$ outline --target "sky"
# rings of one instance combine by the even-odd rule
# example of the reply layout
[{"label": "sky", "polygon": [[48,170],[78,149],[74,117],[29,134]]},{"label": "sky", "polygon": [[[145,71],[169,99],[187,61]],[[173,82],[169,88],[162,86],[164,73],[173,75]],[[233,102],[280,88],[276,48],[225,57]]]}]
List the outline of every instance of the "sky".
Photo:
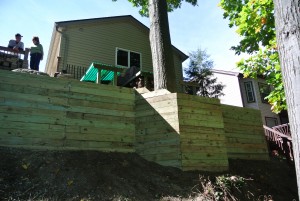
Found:
[{"label": "sky", "polygon": [[[22,41],[26,47],[30,48],[32,45],[32,36],[38,36],[44,49],[44,58],[40,65],[40,71],[44,71],[45,67],[52,34],[55,22],[73,20],[114,16],[125,15],[131,15],[144,24],[149,28],[149,18],[141,17],[138,12],[139,8],[133,7],[131,3],[126,0],[118,0],[116,3],[111,0],[18,0],[0,0],[0,46],[7,47],[9,39],[13,39],[16,33],[23,35]],[[219,0],[198,0],[198,6],[193,6],[184,2],[180,8],[169,14],[169,25],[172,44],[187,55],[191,52],[201,49],[205,49],[214,63],[214,68],[217,69],[231,71],[238,71],[235,67],[237,62],[243,57],[235,55],[234,51],[230,50],[231,46],[237,45],[240,39],[234,29],[228,27],[228,20],[223,18],[223,10],[218,6]],[[188,60],[183,63],[183,67],[188,67]]]}]

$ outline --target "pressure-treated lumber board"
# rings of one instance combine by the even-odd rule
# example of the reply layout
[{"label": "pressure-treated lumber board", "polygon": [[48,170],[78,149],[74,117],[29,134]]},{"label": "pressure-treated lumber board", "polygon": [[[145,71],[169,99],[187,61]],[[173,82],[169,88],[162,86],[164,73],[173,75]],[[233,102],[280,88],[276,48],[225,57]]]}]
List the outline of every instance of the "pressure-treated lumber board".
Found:
[{"label": "pressure-treated lumber board", "polygon": [[26,146],[30,145],[35,146],[48,146],[59,147],[63,146],[63,140],[59,139],[40,138],[26,138],[14,136],[7,138],[3,137],[5,136],[0,135],[0,146],[5,145],[17,145]]},{"label": "pressure-treated lumber board", "polygon": [[15,128],[0,128],[0,132],[2,137],[7,138],[13,137],[32,138],[38,138],[57,139],[64,139],[65,137],[64,133],[60,131],[50,131],[40,130],[36,130],[28,129],[30,130]]},{"label": "pressure-treated lumber board", "polygon": [[39,123],[21,122],[2,121],[1,121],[0,124],[0,128],[15,128],[29,130],[44,130],[45,132],[48,131],[60,131],[64,132],[65,128],[65,126],[63,125],[45,124]]},{"label": "pressure-treated lumber board", "polygon": [[64,142],[64,147],[75,148],[79,149],[78,150],[82,149],[91,148],[96,148],[100,151],[109,151],[128,152],[133,152],[134,150],[133,144],[128,142],[112,142],[94,141],[86,141],[80,140],[82,141],[76,140],[66,139]]},{"label": "pressure-treated lumber board", "polygon": [[192,152],[190,153],[183,153],[182,156],[182,160],[187,160],[185,161],[192,160],[198,160],[196,161],[202,160],[206,161],[207,160],[213,161],[214,160],[227,160],[227,155],[222,154],[218,153],[209,152],[205,153],[196,153]]},{"label": "pressure-treated lumber board", "polygon": [[268,155],[264,153],[228,153],[228,155],[230,158],[231,159],[237,159],[254,160],[268,160],[270,159]]},{"label": "pressure-treated lumber board", "polygon": [[66,133],[66,139],[78,140],[87,141],[94,141],[113,142],[129,142],[134,143],[135,141],[135,137],[132,135],[127,135],[127,133],[125,133],[122,135],[118,134],[117,136],[115,133],[108,134],[98,133],[91,133],[87,134],[77,133],[71,132],[73,133]]}]

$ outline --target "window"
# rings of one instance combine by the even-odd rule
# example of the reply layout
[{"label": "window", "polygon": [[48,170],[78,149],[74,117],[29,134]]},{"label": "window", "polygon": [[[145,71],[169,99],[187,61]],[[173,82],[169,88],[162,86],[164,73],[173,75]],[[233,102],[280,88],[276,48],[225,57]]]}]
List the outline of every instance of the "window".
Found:
[{"label": "window", "polygon": [[266,125],[267,126],[271,128],[278,125],[278,123],[277,118],[269,117],[265,117]]},{"label": "window", "polygon": [[255,97],[253,88],[252,81],[248,81],[250,82],[244,82],[245,88],[247,99],[247,101],[248,103],[255,102]]},{"label": "window", "polygon": [[269,103],[267,102],[269,101],[264,98],[269,95],[271,91],[270,86],[266,84],[262,83],[258,83],[259,87],[260,94],[262,103]]},{"label": "window", "polygon": [[131,51],[118,48],[116,50],[116,65],[127,67],[135,66],[139,68],[141,67],[141,54],[136,52],[133,52]]}]

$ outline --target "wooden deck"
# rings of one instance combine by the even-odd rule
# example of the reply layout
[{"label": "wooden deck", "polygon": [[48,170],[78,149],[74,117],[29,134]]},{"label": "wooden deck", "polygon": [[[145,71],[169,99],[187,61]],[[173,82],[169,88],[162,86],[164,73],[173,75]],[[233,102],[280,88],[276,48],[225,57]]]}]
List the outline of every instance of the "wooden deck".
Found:
[{"label": "wooden deck", "polygon": [[28,63],[29,49],[27,48],[23,51],[16,52],[9,48],[0,46],[0,69],[7,70],[11,70],[19,68],[23,68],[27,69],[28,67]]}]

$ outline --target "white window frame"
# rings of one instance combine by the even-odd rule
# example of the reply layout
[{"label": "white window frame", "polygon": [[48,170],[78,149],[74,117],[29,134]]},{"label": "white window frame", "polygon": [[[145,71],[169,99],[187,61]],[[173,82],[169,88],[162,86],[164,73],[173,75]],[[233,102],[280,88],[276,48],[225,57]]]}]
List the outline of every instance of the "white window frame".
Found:
[{"label": "white window frame", "polygon": [[[138,52],[132,51],[130,50],[117,47],[116,49],[115,56],[115,64],[116,66],[120,66],[129,68],[131,67],[130,60],[130,53],[132,53],[139,54],[140,56],[140,67],[138,68],[142,69],[142,54]],[[118,51],[119,50],[125,51],[127,52],[128,66],[124,66],[116,64],[119,62],[117,62],[118,56],[117,58],[118,54],[117,55]]]},{"label": "white window frame", "polygon": [[[244,82],[245,89],[245,93],[247,98],[247,102],[249,103],[253,103],[257,101],[256,100],[253,86],[253,82],[251,81],[246,81],[248,82]],[[249,96],[248,95],[249,91],[251,94],[252,92],[253,100],[250,100]],[[246,86],[249,84],[249,87]]]}]

